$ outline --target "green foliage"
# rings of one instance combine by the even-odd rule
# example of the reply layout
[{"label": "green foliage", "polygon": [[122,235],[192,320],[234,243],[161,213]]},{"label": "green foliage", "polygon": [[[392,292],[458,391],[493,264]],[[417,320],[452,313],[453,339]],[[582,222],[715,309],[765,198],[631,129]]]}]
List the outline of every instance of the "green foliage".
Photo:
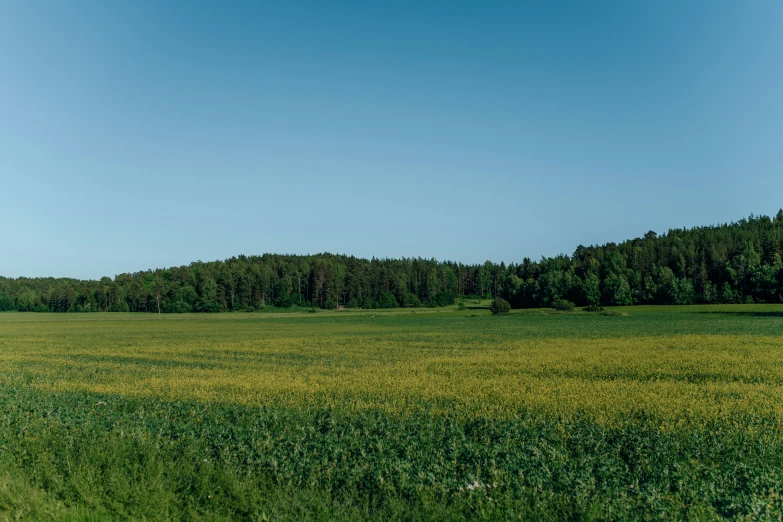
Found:
[{"label": "green foliage", "polygon": [[[105,397],[90,395],[11,393],[4,389],[3,450],[18,456],[17,467],[5,467],[14,481],[46,490],[31,514],[83,512],[97,519],[293,519],[312,512],[329,519],[384,520],[453,519],[559,519],[566,512],[569,519],[587,519],[593,514],[610,512],[622,519],[683,518],[699,510],[714,517],[781,513],[781,500],[772,493],[783,479],[780,438],[768,442],[754,431],[740,438],[717,423],[703,427],[689,426],[663,433],[653,420],[637,414],[610,430],[579,416],[563,421],[545,414],[524,413],[512,421],[455,418],[451,416],[394,418],[375,411],[352,413],[326,408],[303,411],[278,408],[209,407],[189,402],[169,403],[152,400],[110,398],[105,406],[94,406]],[[730,421],[768,432],[763,420],[738,416]],[[34,428],[37,437],[9,437]],[[160,434],[185,435],[161,440]],[[565,487],[569,495],[556,494]]]},{"label": "green foliage", "polygon": [[674,304],[683,305],[695,304],[695,291],[691,280],[683,277],[677,280],[674,289]]},{"label": "green foliage", "polygon": [[605,302],[617,306],[624,306],[633,304],[630,285],[625,277],[612,273],[605,279],[604,286]]},{"label": "green foliage", "polygon": [[659,234],[650,231],[642,237],[615,244],[576,248],[573,254],[509,264],[486,262],[474,265],[423,259],[362,259],[341,255],[286,256],[282,255],[242,256],[220,261],[120,275],[95,281],[47,278],[0,278],[0,311],[11,310],[45,312],[156,311],[159,299],[163,312],[216,312],[264,308],[267,303],[282,308],[313,305],[325,308],[328,300],[354,308],[435,307],[452,305],[458,297],[500,297],[510,302],[514,308],[547,307],[559,299],[567,299],[581,306],[600,305],[780,302],[783,298],[783,220],[751,215],[748,219],[725,225],[672,230]]},{"label": "green foliage", "polygon": [[175,293],[175,300],[180,301],[188,305],[193,306],[198,300],[198,295],[195,289],[190,285],[184,285],[177,289]]},{"label": "green foliage", "polygon": [[208,278],[203,283],[201,287],[201,296],[198,305],[200,311],[207,312],[218,312],[222,309],[221,304],[218,300],[217,291],[218,289],[217,284],[212,278]]},{"label": "green foliage", "polygon": [[449,291],[443,292],[437,292],[435,299],[435,305],[440,307],[447,306],[454,304],[455,300],[453,293]]},{"label": "green foliage", "polygon": [[193,307],[182,301],[178,300],[170,303],[167,306],[163,307],[163,311],[167,313],[186,313],[193,312]]},{"label": "green foliage", "polygon": [[596,307],[600,306],[601,293],[600,288],[600,278],[595,273],[591,272],[585,276],[583,286],[584,298],[588,306]]},{"label": "green foliage", "polygon": [[564,299],[558,299],[552,303],[552,309],[559,311],[572,311],[575,307],[574,303],[568,300]]},{"label": "green foliage", "polygon": [[[283,290],[280,294],[275,302],[275,306],[282,308],[289,308],[293,306],[294,302],[287,290]],[[331,308],[335,308],[333,302]]]},{"label": "green foliage", "polygon": [[412,293],[405,293],[405,301],[404,306],[409,307],[419,307],[424,306],[422,302],[416,294]]},{"label": "green foliage", "polygon": [[491,313],[496,315],[501,314],[508,314],[511,310],[511,306],[509,302],[501,298],[497,298],[491,301],[490,308]]},{"label": "green foliage", "polygon": [[720,296],[720,302],[726,304],[735,303],[739,301],[739,297],[736,291],[733,290],[729,282],[728,281],[723,284],[721,289]]},{"label": "green foliage", "polygon": [[169,313],[188,313],[197,310],[198,302],[199,300],[198,295],[192,286],[187,285],[178,289],[174,296],[174,300],[166,303],[165,297],[161,305],[162,311]]},{"label": "green foliage", "polygon": [[604,308],[603,307],[599,305],[592,304],[583,308],[583,311],[590,312],[603,312]]},{"label": "green foliage", "polygon": [[398,303],[393,293],[387,291],[382,293],[378,301],[378,308],[386,309],[393,308],[398,308]]},{"label": "green foliage", "polygon": [[274,319],[255,314],[162,317],[101,314],[86,316],[4,314],[0,319],[0,343],[13,357],[0,358],[0,520],[607,520],[779,520],[783,509],[779,488],[783,480],[783,413],[776,395],[783,370],[778,318],[783,312],[779,305],[624,308],[622,315],[524,313],[496,321],[486,315],[392,311],[370,314],[290,314]]},{"label": "green foliage", "polygon": [[702,297],[703,302],[710,304],[718,302],[718,293],[716,287],[710,281],[706,281],[703,288]]}]

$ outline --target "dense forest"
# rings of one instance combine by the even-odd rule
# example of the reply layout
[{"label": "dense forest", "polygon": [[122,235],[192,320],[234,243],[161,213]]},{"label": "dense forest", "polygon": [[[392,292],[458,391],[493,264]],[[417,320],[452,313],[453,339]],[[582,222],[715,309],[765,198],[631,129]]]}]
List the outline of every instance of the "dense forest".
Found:
[{"label": "dense forest", "polygon": [[579,247],[572,254],[506,265],[488,262],[476,265],[420,259],[364,259],[343,255],[324,254],[303,256],[287,255],[238,256],[224,261],[196,262],[186,266],[118,275],[113,279],[105,277],[97,281],[56,278],[0,278],[0,311],[81,312],[106,311],[175,312],[213,312],[299,306],[326,308],[379,308],[441,306],[454,303],[456,298],[503,297],[515,307],[544,307],[565,298],[579,305],[605,305],[781,302],[783,298],[783,209],[773,218],[752,215],[733,224],[672,230],[658,236],[654,231],[620,244],[610,243],[601,246]]}]

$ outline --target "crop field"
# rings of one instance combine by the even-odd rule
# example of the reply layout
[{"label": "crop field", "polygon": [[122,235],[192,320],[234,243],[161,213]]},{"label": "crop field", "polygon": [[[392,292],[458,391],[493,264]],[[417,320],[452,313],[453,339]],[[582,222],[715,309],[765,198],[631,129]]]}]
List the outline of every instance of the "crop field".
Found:
[{"label": "crop field", "polygon": [[447,309],[285,314],[237,313],[202,315],[0,313],[0,520],[705,520],[783,520],[783,305],[748,305],[616,308],[603,313],[527,310],[494,317],[482,306],[468,304],[468,310]]}]

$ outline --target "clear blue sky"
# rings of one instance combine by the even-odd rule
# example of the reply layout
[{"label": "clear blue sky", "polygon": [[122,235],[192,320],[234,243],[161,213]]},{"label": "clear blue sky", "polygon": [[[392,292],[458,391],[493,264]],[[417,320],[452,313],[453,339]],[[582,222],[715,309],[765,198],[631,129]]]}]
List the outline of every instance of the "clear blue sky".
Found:
[{"label": "clear blue sky", "polygon": [[338,252],[367,257],[432,257],[466,262],[513,261],[572,252],[576,246],[624,240],[655,230],[733,221],[752,213],[773,215],[783,204],[783,1],[420,2],[183,2],[19,1],[0,1],[0,275],[97,277],[241,254]]}]

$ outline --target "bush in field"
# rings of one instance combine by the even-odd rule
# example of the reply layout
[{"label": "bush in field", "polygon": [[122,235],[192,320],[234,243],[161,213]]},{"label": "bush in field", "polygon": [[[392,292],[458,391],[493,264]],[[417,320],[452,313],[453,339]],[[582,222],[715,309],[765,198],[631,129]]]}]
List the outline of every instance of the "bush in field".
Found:
[{"label": "bush in field", "polygon": [[497,298],[492,301],[490,306],[490,310],[494,315],[510,313],[511,308],[509,302],[501,298]]},{"label": "bush in field", "polygon": [[601,312],[605,310],[602,306],[595,304],[591,304],[583,308],[583,311],[590,312]]},{"label": "bush in field", "polygon": [[552,304],[552,309],[559,311],[572,311],[574,308],[574,303],[568,300],[564,299],[557,299]]}]

